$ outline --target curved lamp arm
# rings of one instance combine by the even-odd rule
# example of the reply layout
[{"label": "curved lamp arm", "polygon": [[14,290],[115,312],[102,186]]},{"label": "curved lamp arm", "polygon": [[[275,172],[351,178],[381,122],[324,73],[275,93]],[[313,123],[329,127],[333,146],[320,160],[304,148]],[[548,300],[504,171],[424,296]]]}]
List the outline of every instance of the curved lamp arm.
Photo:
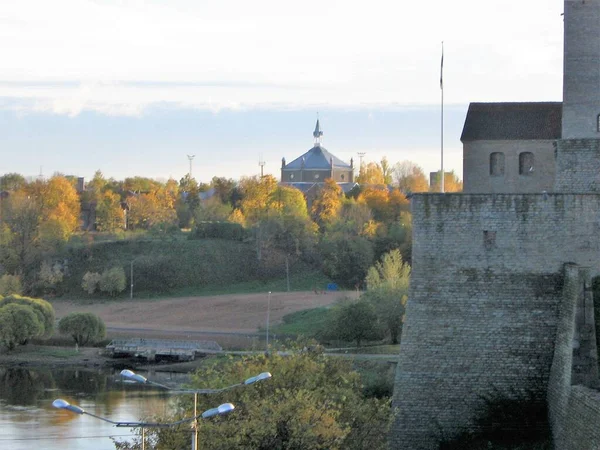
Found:
[{"label": "curved lamp arm", "polygon": [[234,388],[252,384],[263,380],[270,379],[272,376],[270,372],[264,372],[258,375],[249,378],[239,383],[222,388],[216,389],[180,389],[174,388],[151,381],[146,378],[127,369],[120,371],[120,375],[127,380],[143,384],[148,384],[162,388],[175,394],[181,393],[200,394],[214,394],[229,390]]},{"label": "curved lamp arm", "polygon": [[71,404],[65,400],[61,399],[57,399],[53,401],[52,406],[59,409],[63,409],[77,414],[90,416],[114,425],[115,427],[138,428],[170,428],[202,418],[208,418],[213,416],[226,414],[234,410],[235,406],[230,403],[225,403],[217,407],[205,411],[201,414],[194,417],[182,419],[178,421],[165,423],[151,422],[124,422],[114,421],[88,412],[76,405]]}]

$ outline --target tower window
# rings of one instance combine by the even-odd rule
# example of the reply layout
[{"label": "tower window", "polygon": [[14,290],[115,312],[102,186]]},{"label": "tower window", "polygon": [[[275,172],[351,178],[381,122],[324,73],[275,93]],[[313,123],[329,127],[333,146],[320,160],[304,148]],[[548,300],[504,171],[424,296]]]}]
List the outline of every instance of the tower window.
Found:
[{"label": "tower window", "polygon": [[505,172],[505,158],[504,153],[500,152],[495,152],[490,154],[490,176],[503,176]]},{"label": "tower window", "polygon": [[519,175],[533,175],[534,169],[534,157],[533,153],[529,152],[523,152],[519,154]]},{"label": "tower window", "polygon": [[483,230],[483,239],[484,247],[486,250],[490,250],[496,247],[496,231]]},{"label": "tower window", "polygon": [[341,180],[343,181],[345,177],[343,173],[341,176]]}]

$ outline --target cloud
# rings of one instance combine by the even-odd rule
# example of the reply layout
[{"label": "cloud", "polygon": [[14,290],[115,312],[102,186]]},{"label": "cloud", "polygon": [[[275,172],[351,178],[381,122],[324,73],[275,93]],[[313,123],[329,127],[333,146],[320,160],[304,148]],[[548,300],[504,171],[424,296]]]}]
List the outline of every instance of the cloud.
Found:
[{"label": "cloud", "polygon": [[428,104],[438,102],[440,40],[446,40],[445,91],[447,102],[510,100],[555,100],[561,96],[561,2],[509,0],[471,0],[416,2],[370,1],[367,7],[363,0],[283,2],[275,0],[200,2],[188,0],[153,1],[97,0],[22,0],[0,3],[0,40],[6,43],[0,63],[0,96],[20,99],[38,109],[71,115],[90,110],[108,114],[138,115],[153,105],[169,104],[217,111],[230,108],[261,108],[277,105],[283,108],[328,106],[335,107],[365,107],[369,105]]}]

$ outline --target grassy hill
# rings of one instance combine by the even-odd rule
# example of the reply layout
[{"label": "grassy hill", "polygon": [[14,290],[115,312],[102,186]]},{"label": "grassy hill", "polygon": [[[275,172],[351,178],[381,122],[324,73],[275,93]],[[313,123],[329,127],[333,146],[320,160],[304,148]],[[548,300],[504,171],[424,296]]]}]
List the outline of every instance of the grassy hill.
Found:
[{"label": "grassy hill", "polygon": [[[68,275],[63,282],[63,296],[70,298],[90,296],[81,289],[81,282],[85,272],[101,272],[115,266],[124,268],[127,278],[127,290],[121,296],[126,296],[129,292],[131,265],[132,261],[135,296],[193,295],[271,290],[281,291],[286,289],[286,272],[284,255],[276,251],[264,252],[259,262],[254,245],[247,243],[216,239],[196,240],[127,240],[95,243],[88,245],[75,245],[68,248],[59,256],[67,261]],[[308,290],[316,285],[323,286],[329,281],[320,272],[295,257],[290,262],[290,289],[295,290]]]}]

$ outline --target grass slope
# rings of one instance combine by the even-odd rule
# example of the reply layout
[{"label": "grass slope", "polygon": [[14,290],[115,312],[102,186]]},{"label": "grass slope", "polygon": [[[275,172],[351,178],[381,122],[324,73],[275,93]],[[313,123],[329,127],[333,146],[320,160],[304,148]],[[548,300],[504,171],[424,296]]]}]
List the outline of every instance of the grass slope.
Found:
[{"label": "grass slope", "polygon": [[[221,293],[253,292],[267,290],[286,291],[286,272],[284,255],[272,250],[258,262],[255,247],[248,243],[217,239],[187,240],[129,240],[102,242],[71,246],[60,256],[68,261],[69,274],[63,283],[64,298],[89,297],[81,288],[81,282],[86,271],[101,273],[112,267],[123,267],[127,278],[127,289],[120,297],[125,297],[129,291],[131,266],[132,261],[135,294],[152,297],[166,295],[205,295]],[[324,286],[329,280],[316,270],[298,259],[291,259],[290,264],[290,290],[310,290],[316,285]]]}]

